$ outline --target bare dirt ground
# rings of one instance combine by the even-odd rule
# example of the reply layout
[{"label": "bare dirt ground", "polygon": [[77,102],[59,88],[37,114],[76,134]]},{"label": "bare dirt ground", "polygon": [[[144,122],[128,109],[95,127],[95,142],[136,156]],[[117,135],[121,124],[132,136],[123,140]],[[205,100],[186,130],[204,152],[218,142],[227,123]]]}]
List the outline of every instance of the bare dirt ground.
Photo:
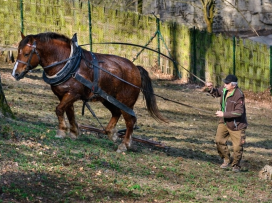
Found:
[{"label": "bare dirt ground", "polygon": [[[179,81],[161,80],[153,80],[155,94],[195,107],[191,108],[157,98],[158,105],[163,115],[171,121],[167,124],[155,122],[147,113],[144,102],[140,96],[134,109],[138,119],[137,124],[139,128],[134,136],[161,142],[170,148],[166,150],[135,142],[132,149],[123,154],[115,154],[117,145],[107,140],[105,136],[94,133],[84,133],[77,141],[61,140],[54,138],[57,122],[55,111],[58,101],[48,85],[43,82],[41,76],[41,71],[34,71],[19,81],[15,81],[10,74],[12,70],[12,64],[0,63],[0,71],[3,88],[8,102],[17,119],[16,125],[5,123],[5,127],[13,128],[9,132],[14,133],[7,139],[3,139],[0,132],[0,202],[19,202],[54,202],[54,198],[58,202],[212,202],[269,202],[272,198],[272,181],[259,180],[258,173],[265,164],[272,165],[272,103],[269,91],[257,94],[245,90],[248,123],[247,136],[242,164],[242,173],[234,174],[231,169],[223,171],[218,168],[221,163],[215,147],[214,140],[217,124],[217,118],[213,115],[219,107],[219,99],[211,97],[206,93],[201,91],[202,87],[194,84],[183,84]],[[75,107],[78,123],[100,127],[96,120],[86,111],[84,116],[81,115],[82,102],[75,103]],[[109,120],[110,113],[99,103],[91,103],[92,107],[104,127]],[[117,128],[124,129],[124,120],[120,119]]]}]

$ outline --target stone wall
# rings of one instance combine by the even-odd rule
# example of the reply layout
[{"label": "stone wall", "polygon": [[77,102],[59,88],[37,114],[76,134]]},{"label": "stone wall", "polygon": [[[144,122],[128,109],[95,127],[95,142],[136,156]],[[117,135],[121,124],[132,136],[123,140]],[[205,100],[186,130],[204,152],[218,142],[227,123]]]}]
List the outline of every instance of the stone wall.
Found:
[{"label": "stone wall", "polygon": [[[228,0],[224,1],[220,0],[216,0],[216,7],[215,9],[216,15],[214,19],[213,30],[216,32],[226,32],[247,31],[251,30],[250,26],[257,30],[272,30],[272,0]],[[181,24],[191,27],[195,27],[199,29],[205,29],[205,23],[203,17],[202,6],[200,0],[144,0],[143,3],[143,13],[148,14],[154,12],[159,15],[162,21],[176,21]]]}]

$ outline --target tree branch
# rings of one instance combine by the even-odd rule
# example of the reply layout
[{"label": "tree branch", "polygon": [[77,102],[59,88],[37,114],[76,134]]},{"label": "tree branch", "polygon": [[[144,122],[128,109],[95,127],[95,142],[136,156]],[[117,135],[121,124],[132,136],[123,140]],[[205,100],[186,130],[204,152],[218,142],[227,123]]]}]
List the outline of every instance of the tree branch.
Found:
[{"label": "tree branch", "polygon": [[225,3],[225,2],[232,6],[232,7],[238,11],[238,13],[240,13],[243,18],[247,23],[253,32],[258,36],[259,36],[259,35],[252,25],[249,23],[245,17],[238,8],[233,5],[233,4],[226,0],[220,0]]}]

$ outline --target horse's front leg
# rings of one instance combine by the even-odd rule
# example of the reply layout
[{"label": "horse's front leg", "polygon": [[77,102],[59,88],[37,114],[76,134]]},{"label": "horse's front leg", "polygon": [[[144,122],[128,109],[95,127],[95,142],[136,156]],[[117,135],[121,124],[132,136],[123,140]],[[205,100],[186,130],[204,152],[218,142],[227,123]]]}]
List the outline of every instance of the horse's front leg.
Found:
[{"label": "horse's front leg", "polygon": [[59,123],[58,129],[56,134],[55,137],[58,138],[62,138],[66,137],[67,126],[66,125],[64,117],[64,110],[63,112],[60,110],[61,109],[57,107],[56,109],[56,113]]},{"label": "horse's front leg", "polygon": [[132,137],[134,126],[136,122],[137,118],[126,113],[122,112],[123,114],[124,119],[126,124],[126,133],[123,139],[121,144],[118,147],[117,152],[123,152],[130,148],[132,144]]},{"label": "horse's front leg", "polygon": [[[60,103],[59,104],[56,108],[56,113],[59,123],[59,124],[56,136],[54,136],[58,138],[62,138],[66,137],[67,126],[66,125],[64,116],[64,112],[66,112],[72,129],[72,133],[78,132],[79,131],[74,129],[79,127],[77,125],[75,122],[75,118],[74,113],[73,104],[76,100],[76,98],[70,94],[65,94],[62,98],[58,98],[60,99]],[[73,136],[72,138],[74,138]]]},{"label": "horse's front leg", "polygon": [[69,137],[73,139],[75,139],[80,135],[80,131],[77,123],[76,122],[75,117],[74,108],[73,104],[69,106],[66,109],[66,114],[70,124],[70,130]]}]

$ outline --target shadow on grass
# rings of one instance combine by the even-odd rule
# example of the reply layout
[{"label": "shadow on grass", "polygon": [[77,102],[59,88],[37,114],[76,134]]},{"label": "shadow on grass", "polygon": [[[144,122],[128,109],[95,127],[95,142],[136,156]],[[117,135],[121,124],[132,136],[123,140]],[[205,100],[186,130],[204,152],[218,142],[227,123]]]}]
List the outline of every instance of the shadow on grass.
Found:
[{"label": "shadow on grass", "polygon": [[265,149],[272,149],[272,140],[261,140],[263,141],[252,142],[248,142],[244,145],[247,147],[251,147]]},{"label": "shadow on grass", "polygon": [[59,174],[59,175],[47,173],[37,172],[33,171],[26,174],[21,172],[16,173],[12,172],[8,172],[2,175],[0,181],[0,196],[1,200],[5,202],[17,200],[19,202],[88,202],[95,202],[98,200],[102,201],[105,200],[109,201],[110,200],[115,201],[119,199],[128,199],[140,197],[135,193],[112,188],[110,187],[100,186],[99,183],[93,183],[96,181],[92,181],[92,177],[90,177],[89,184],[85,180],[84,183],[80,182],[80,178],[74,177],[67,177],[66,174]]}]

